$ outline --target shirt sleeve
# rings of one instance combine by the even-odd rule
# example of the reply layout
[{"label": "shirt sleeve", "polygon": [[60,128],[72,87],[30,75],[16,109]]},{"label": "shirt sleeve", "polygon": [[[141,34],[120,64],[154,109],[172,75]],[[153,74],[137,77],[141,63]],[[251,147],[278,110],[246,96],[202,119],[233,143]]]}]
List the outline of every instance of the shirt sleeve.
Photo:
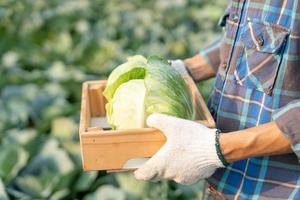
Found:
[{"label": "shirt sleeve", "polygon": [[300,98],[299,100],[295,100],[291,102],[285,106],[279,109],[274,112],[272,117],[273,119],[276,123],[285,136],[291,141],[291,145],[292,149],[299,159],[300,161]]},{"label": "shirt sleeve", "polygon": [[[220,56],[220,50],[223,39],[223,34],[222,36],[216,39],[216,40],[205,47],[200,49],[199,54],[203,60],[203,64],[197,66],[192,67],[194,66],[189,67],[190,72],[195,76],[193,77],[198,77],[199,75],[203,70],[203,68],[207,67],[211,67],[215,73],[216,74],[220,65],[221,61]],[[227,20],[230,14],[230,3],[225,10],[224,14],[221,17],[218,24],[221,27],[225,27],[227,22]]]},{"label": "shirt sleeve", "polygon": [[[215,50],[210,49],[209,51],[208,47],[206,52],[202,51],[201,52],[199,56],[191,63],[186,61],[186,66],[189,73],[193,78],[196,82],[209,78],[215,74],[216,74],[218,66],[216,65],[220,64],[219,53],[219,48],[215,47],[214,46]],[[197,57],[195,56],[190,59]]]},{"label": "shirt sleeve", "polygon": [[222,40],[222,37],[219,38],[204,48],[200,49],[200,51],[199,53],[201,56],[206,62],[209,67],[212,67],[215,72],[216,73],[220,64],[220,48]]}]

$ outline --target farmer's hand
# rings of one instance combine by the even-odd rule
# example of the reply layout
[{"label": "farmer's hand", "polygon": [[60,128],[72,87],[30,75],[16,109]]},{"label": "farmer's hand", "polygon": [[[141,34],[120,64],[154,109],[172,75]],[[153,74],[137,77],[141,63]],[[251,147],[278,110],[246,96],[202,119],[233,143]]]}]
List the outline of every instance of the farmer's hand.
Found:
[{"label": "farmer's hand", "polygon": [[200,180],[211,176],[217,168],[224,166],[217,156],[215,144],[216,129],[210,129],[198,123],[161,114],[153,114],[147,118],[147,125],[161,130],[166,136],[167,140],[163,147],[149,160],[145,164],[134,172],[135,178],[141,180],[150,180],[155,181],[163,179],[172,179],[181,184],[192,184]]},{"label": "farmer's hand", "polygon": [[186,75],[190,74],[189,73],[187,70],[186,66],[183,60],[178,59],[176,60],[172,60],[168,61],[170,62],[172,67],[183,76]]}]

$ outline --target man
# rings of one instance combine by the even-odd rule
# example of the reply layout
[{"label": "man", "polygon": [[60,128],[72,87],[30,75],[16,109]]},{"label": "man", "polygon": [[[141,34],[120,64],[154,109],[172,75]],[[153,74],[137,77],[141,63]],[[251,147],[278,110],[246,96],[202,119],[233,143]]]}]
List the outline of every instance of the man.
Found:
[{"label": "man", "polygon": [[150,115],[147,121],[148,126],[160,129],[167,136],[167,143],[143,166],[134,172],[136,179],[151,180],[172,179],[179,183],[191,184],[203,179],[207,179],[212,193],[209,198],[222,199],[300,199],[300,166],[299,162],[300,154],[300,7],[297,0],[232,0],[220,22],[224,29],[224,36],[220,42],[216,42],[200,52],[200,54],[186,60],[173,62],[172,65],[179,68],[185,65],[190,72],[195,81],[200,81],[216,75],[215,84],[209,100],[209,107],[220,131],[207,128],[191,121],[176,118],[160,114]]}]

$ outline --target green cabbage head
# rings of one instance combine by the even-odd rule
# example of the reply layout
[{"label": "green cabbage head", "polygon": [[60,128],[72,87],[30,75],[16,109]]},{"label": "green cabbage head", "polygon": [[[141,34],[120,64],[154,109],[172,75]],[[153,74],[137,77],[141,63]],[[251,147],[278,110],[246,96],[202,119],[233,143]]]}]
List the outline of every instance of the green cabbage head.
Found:
[{"label": "green cabbage head", "polygon": [[142,56],[138,55],[128,58],[127,62],[117,67],[110,75],[107,82],[106,88],[103,94],[107,100],[106,111],[109,124],[111,125],[113,129],[122,129],[141,128],[146,127],[145,123],[147,116],[153,113],[160,113],[192,120],[194,119],[195,113],[192,103],[191,97],[185,82],[179,73],[174,69],[170,65],[167,61],[161,58],[153,56],[147,59]]}]

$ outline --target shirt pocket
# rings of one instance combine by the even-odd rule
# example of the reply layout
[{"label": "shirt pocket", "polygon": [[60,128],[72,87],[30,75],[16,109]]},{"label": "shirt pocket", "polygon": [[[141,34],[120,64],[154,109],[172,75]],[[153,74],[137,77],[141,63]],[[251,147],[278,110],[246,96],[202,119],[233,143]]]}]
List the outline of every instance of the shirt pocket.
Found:
[{"label": "shirt pocket", "polygon": [[241,29],[241,36],[242,52],[237,67],[234,72],[234,76],[236,83],[243,86],[261,91],[267,94],[267,95],[271,95],[276,80],[277,74],[283,55],[283,51],[289,31],[285,28],[278,25],[261,22],[252,22],[248,21],[246,25]]}]

